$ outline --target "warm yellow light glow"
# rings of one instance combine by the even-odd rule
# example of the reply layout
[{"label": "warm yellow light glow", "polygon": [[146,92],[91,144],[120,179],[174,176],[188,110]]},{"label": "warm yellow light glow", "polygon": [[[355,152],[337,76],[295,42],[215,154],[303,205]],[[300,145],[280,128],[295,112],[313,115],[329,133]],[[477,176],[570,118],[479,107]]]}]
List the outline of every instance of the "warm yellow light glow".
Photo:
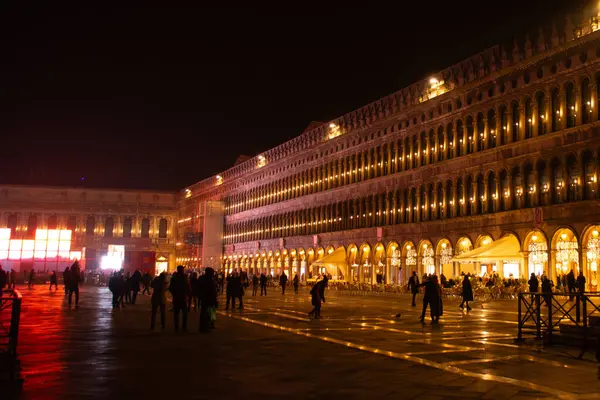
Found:
[{"label": "warm yellow light glow", "polygon": [[568,234],[565,233],[561,234],[561,238],[564,240],[566,240],[567,236],[567,235]]}]

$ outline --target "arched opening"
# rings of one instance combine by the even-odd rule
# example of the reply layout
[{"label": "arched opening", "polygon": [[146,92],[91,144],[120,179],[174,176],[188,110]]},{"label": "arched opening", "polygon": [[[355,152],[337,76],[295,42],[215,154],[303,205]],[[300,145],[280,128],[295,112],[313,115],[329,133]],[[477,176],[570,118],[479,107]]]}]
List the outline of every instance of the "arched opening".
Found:
[{"label": "arched opening", "polygon": [[548,116],[547,111],[547,103],[546,99],[545,92],[541,91],[536,94],[536,101],[538,109],[537,122],[537,135],[543,135],[547,133],[547,120]]},{"label": "arched opening", "polygon": [[466,123],[467,130],[466,135],[466,154],[470,154],[476,151],[475,146],[475,138],[474,123],[473,118],[470,114],[467,118]]},{"label": "arched opening", "polygon": [[123,221],[123,237],[129,238],[132,237],[132,218],[130,217],[125,217]]},{"label": "arched opening", "polygon": [[35,231],[37,230],[38,220],[37,216],[35,215],[30,215],[28,218],[26,236],[29,240],[35,238]]},{"label": "arched opening", "polygon": [[435,219],[439,220],[440,219],[442,218],[442,212],[444,204],[443,202],[444,200],[444,195],[443,186],[441,182],[437,183],[436,192],[437,205],[436,203],[432,201],[433,205],[435,206],[434,211]]},{"label": "arched opening", "polygon": [[550,168],[551,172],[550,179],[551,200],[552,204],[559,204],[563,202],[563,194],[565,185],[562,166],[560,160],[557,158],[553,158],[550,162]]},{"label": "arched opening", "polygon": [[167,219],[165,218],[161,218],[159,222],[159,228],[158,237],[161,239],[166,239],[167,237],[168,230],[167,229],[168,225],[167,224]]},{"label": "arched opening", "polygon": [[[493,272],[497,271],[497,263],[493,261],[489,260],[484,260],[483,262],[479,262],[474,264],[474,269],[478,275],[485,276],[490,276]],[[477,248],[491,244],[494,241],[490,234],[480,234],[475,243],[475,248]]]},{"label": "arched opening", "polygon": [[401,278],[402,276],[401,254],[399,245],[396,241],[392,241],[387,245],[386,256],[386,262],[389,273],[387,274],[388,278],[388,283],[397,284],[401,284],[402,282]]},{"label": "arched opening", "polygon": [[496,204],[498,195],[496,191],[496,179],[494,171],[491,171],[488,175],[487,184],[488,182],[486,193],[486,207],[487,213],[492,213],[496,212]]},{"label": "arched opening", "polygon": [[48,218],[47,225],[47,229],[51,230],[55,230],[58,229],[58,219],[56,215],[52,215]]},{"label": "arched opening", "polygon": [[475,140],[474,151],[482,150],[486,148],[485,144],[488,140],[488,137],[486,135],[485,128],[484,115],[480,112],[477,116],[477,128],[474,136],[473,137],[474,139],[476,134],[479,139],[479,146],[477,146],[477,142]]},{"label": "arched opening", "polygon": [[509,134],[508,114],[508,110],[506,105],[501,105],[499,110],[500,114],[500,126],[501,132],[499,132],[500,136],[500,141],[499,145],[503,145],[509,142]]},{"label": "arched opening", "polygon": [[448,159],[452,159],[453,157],[454,141],[454,135],[453,124],[449,123],[446,128],[447,138],[447,145],[444,149],[446,153],[446,158]]},{"label": "arched opening", "polygon": [[349,266],[350,270],[350,281],[355,283],[359,282],[360,276],[359,271],[360,269],[358,255],[358,249],[356,245],[352,243],[348,246],[347,251],[347,262]]},{"label": "arched opening", "polygon": [[[459,238],[455,247],[455,255],[458,256],[469,251],[473,250],[473,245],[471,241],[468,237],[464,236]],[[458,273],[460,274],[464,273],[476,274],[475,265],[474,263],[469,263],[459,262],[458,267]]]},{"label": "arched opening", "polygon": [[538,160],[536,163],[536,168],[538,176],[538,180],[536,183],[536,193],[538,196],[538,205],[550,205],[550,180],[547,174],[546,168],[546,164],[547,164],[545,160]]},{"label": "arched opening", "polygon": [[583,262],[584,264],[583,268],[586,279],[587,286],[587,290],[592,291],[597,291],[598,283],[597,272],[598,274],[598,266],[600,263],[600,225],[594,225],[585,230],[582,241],[584,252]]},{"label": "arched opening", "polygon": [[592,121],[592,114],[593,110],[590,86],[590,82],[588,78],[585,78],[581,83],[581,103],[582,121],[584,124],[588,123]]},{"label": "arched opening", "polygon": [[413,271],[420,275],[417,265],[417,251],[413,242],[411,241],[407,241],[403,244],[402,251],[402,263],[405,267],[404,276],[404,282],[407,282],[409,277],[412,275]]},{"label": "arched opening", "polygon": [[373,276],[373,267],[371,253],[371,249],[370,244],[366,243],[360,246],[359,256],[360,262],[359,261],[360,269],[360,281],[366,283],[373,284],[372,274]]},{"label": "arched opening", "polygon": [[577,238],[574,232],[569,228],[558,228],[554,234],[552,241],[552,252],[554,256],[552,257],[553,269],[556,277],[561,279],[562,282],[566,282],[566,275],[572,270],[576,278],[579,273],[579,246]]},{"label": "arched opening", "polygon": [[445,186],[445,198],[443,206],[443,211],[442,215],[446,218],[451,218],[455,215],[454,208],[455,210],[452,189],[452,180],[447,180]]},{"label": "arched opening", "polygon": [[461,177],[457,180],[456,187],[457,200],[456,211],[456,215],[459,217],[463,216],[463,209],[465,200],[464,197],[465,195],[463,182]]},{"label": "arched opening", "polygon": [[476,214],[482,214],[486,208],[485,207],[488,201],[488,198],[486,192],[484,180],[483,175],[479,174],[477,177],[476,186],[477,184],[477,194],[478,198],[476,210]]},{"label": "arched opening", "polygon": [[150,222],[148,218],[144,218],[141,223],[141,235],[139,235],[143,238],[149,238],[150,236]]},{"label": "arched opening", "polygon": [[471,176],[472,175],[468,175],[466,179],[465,190],[466,188],[466,215],[469,216],[474,214],[475,196],[473,184],[473,180]]},{"label": "arched opening", "polygon": [[463,151],[462,148],[464,144],[464,139],[465,133],[464,131],[462,119],[459,119],[456,123],[456,134],[458,139],[457,144],[456,151],[456,155],[459,156],[463,155]]},{"label": "arched opening", "polygon": [[490,148],[494,148],[498,145],[497,140],[496,123],[497,125],[496,116],[496,110],[492,108],[488,112],[488,117],[487,115],[489,131],[488,146]]},{"label": "arched opening", "polygon": [[445,160],[446,158],[444,143],[444,130],[443,126],[438,127],[437,138],[437,142],[438,146],[435,150],[438,155],[438,160],[441,161]]},{"label": "arched opening", "polygon": [[527,98],[525,102],[525,138],[528,139],[532,137],[533,135],[533,129],[534,125],[536,122],[533,113],[533,107],[532,102],[530,98]]},{"label": "arched opening", "polygon": [[567,201],[571,202],[579,200],[579,188],[580,182],[579,177],[580,173],[580,169],[575,154],[570,154],[567,159],[567,164],[566,166],[568,175],[567,196]]},{"label": "arched opening", "polygon": [[519,140],[520,125],[519,127],[520,116],[519,103],[515,101],[511,104],[511,108],[512,126],[510,127],[511,139],[514,143],[515,142]]},{"label": "arched opening", "polygon": [[454,278],[456,275],[454,270],[454,266],[452,261],[453,255],[453,250],[451,242],[447,239],[444,238],[439,241],[436,247],[436,255],[438,262],[440,274],[450,279]]},{"label": "arched opening", "polygon": [[374,252],[373,261],[375,278],[374,282],[378,284],[382,284],[386,283],[387,278],[386,267],[386,254],[384,245],[381,243],[377,243],[374,248]]},{"label": "arched opening", "polygon": [[565,86],[566,108],[567,128],[574,127],[576,123],[576,114],[577,114],[574,90],[574,86],[572,82],[568,82]]},{"label": "arched opening", "polygon": [[524,183],[525,188],[524,189],[525,203],[525,207],[534,207],[535,205],[536,184],[534,171],[533,167],[530,163],[526,163],[523,167],[523,173],[525,182]]},{"label": "arched opening", "polygon": [[[532,273],[538,277],[551,272],[548,267],[548,244],[545,235],[540,230],[536,230],[529,232],[524,241],[525,258],[527,265],[527,276],[530,276]],[[552,280],[552,275],[548,277]]]},{"label": "arched opening", "polygon": [[435,262],[435,253],[431,242],[427,240],[423,240],[420,244],[419,249],[419,258],[421,262],[421,269],[425,275],[426,274],[431,275],[436,273]]},{"label": "arched opening", "polygon": [[582,164],[585,170],[585,184],[583,188],[584,190],[584,199],[589,200],[595,199],[596,195],[597,169],[597,164],[590,150],[585,150],[581,156],[582,160]]}]

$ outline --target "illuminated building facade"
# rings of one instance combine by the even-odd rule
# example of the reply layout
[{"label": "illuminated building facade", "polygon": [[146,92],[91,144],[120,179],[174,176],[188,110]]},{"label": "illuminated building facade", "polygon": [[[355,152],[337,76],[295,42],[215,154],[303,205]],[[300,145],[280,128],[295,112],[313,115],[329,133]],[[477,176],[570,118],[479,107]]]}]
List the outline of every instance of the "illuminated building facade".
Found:
[{"label": "illuminated building facade", "polygon": [[102,260],[118,254],[123,258],[123,267],[127,270],[141,269],[151,271],[174,268],[175,258],[174,228],[177,211],[177,193],[142,191],[0,185],[0,264],[9,269],[26,270],[33,268],[39,271],[59,270],[76,259],[80,260],[88,270],[103,267]]},{"label": "illuminated building facade", "polygon": [[[512,49],[496,46],[390,95],[326,123],[313,124],[299,136],[217,175],[187,187],[180,201],[180,210],[195,209],[205,201],[222,201],[225,209],[222,266],[256,272],[300,274],[305,278],[320,272],[311,265],[340,247],[346,253],[347,269],[332,272],[334,277],[361,282],[405,282],[412,271],[442,273],[451,278],[462,272],[485,273],[496,271],[502,276],[526,277],[530,272],[548,274],[553,278],[572,269],[583,272],[594,287],[600,247],[600,215],[598,182],[600,139],[600,37],[596,16],[584,19],[581,25],[573,25],[569,20],[531,40],[516,41]],[[191,215],[179,213],[180,223]]]}]

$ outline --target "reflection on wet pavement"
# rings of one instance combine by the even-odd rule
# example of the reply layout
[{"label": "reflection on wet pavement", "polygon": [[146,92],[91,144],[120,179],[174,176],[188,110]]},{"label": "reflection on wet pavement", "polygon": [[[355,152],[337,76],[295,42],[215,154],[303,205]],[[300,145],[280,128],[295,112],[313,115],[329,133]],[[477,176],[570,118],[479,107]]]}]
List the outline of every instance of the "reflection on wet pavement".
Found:
[{"label": "reflection on wet pavement", "polygon": [[[62,293],[38,287],[33,290],[22,288],[24,298],[19,350],[25,380],[23,399],[104,398],[149,398],[172,397],[172,383],[177,380],[177,394],[193,398],[232,398],[242,389],[246,397],[281,398],[314,398],[318,397],[375,398],[400,395],[404,398],[600,398],[599,369],[592,360],[577,361],[563,350],[535,346],[517,346],[513,340],[516,335],[516,303],[501,301],[467,313],[446,305],[440,326],[420,325],[417,320],[420,310],[408,307],[409,299],[346,298],[330,293],[321,320],[309,320],[310,300],[308,294],[246,298],[244,312],[219,313],[216,332],[206,335],[198,334],[198,314],[191,312],[188,334],[173,333],[170,313],[166,332],[149,332],[149,297],[142,297],[137,305],[112,313],[110,294],[106,288],[86,287],[82,289],[81,308],[68,308]],[[393,317],[398,311],[403,314],[398,320]]]}]

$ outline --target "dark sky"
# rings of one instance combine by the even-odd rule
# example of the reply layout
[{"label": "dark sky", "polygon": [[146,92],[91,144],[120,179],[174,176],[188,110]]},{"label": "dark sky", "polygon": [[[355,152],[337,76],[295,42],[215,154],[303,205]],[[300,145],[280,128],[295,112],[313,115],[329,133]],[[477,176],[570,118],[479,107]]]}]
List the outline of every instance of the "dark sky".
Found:
[{"label": "dark sky", "polygon": [[326,121],[397,90],[502,41],[509,41],[529,29],[537,35],[537,28],[555,15],[560,22],[564,11],[578,8],[584,0],[457,1],[447,2],[399,0],[388,4],[365,1],[362,6],[341,8],[320,4],[279,2],[287,8],[239,9],[177,8],[84,8],[88,2],[82,1],[75,7],[58,8],[55,1],[39,8],[23,1],[0,8],[0,150],[0,183],[158,189],[176,190],[230,167],[239,154],[254,155],[300,134],[312,120]]}]

